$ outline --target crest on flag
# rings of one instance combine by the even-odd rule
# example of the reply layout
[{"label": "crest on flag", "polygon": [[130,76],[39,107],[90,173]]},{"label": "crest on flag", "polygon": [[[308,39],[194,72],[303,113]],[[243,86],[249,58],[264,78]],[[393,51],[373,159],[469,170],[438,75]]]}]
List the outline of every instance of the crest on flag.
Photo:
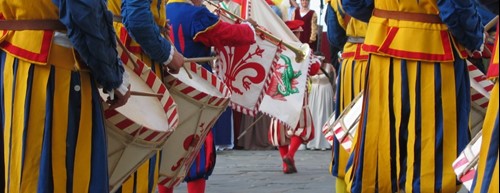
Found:
[{"label": "crest on flag", "polygon": [[[309,67],[311,59],[311,51],[308,45],[300,42],[279,16],[275,14],[266,2],[262,0],[238,0],[242,7],[241,14],[242,19],[252,19],[259,25],[259,29],[263,29],[279,39],[271,38],[260,31],[256,33],[256,43],[250,46],[230,47],[225,47],[216,51],[218,57],[216,71],[233,93],[231,99],[231,106],[237,111],[253,116],[259,111],[278,120],[288,127],[295,127],[299,119],[302,107]],[[222,20],[230,23],[241,22],[231,19],[224,14],[219,14]],[[305,55],[304,60],[297,62],[298,51]],[[210,10],[218,10],[212,6],[206,5]],[[290,46],[296,48],[291,50]]]}]

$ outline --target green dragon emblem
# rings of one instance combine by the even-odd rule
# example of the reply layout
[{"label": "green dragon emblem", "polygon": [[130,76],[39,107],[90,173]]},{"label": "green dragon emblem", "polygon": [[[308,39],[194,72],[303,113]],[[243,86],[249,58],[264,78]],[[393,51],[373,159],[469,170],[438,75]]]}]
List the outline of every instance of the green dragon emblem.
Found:
[{"label": "green dragon emblem", "polygon": [[284,60],[286,68],[284,70],[281,77],[281,83],[283,84],[278,84],[278,91],[281,95],[285,96],[289,96],[291,94],[297,93],[299,92],[298,88],[292,86],[292,81],[297,78],[301,75],[301,71],[296,72],[294,71],[293,66],[291,62],[291,59],[287,56],[282,54],[281,53],[280,58]]},{"label": "green dragon emblem", "polygon": [[[284,62],[284,64],[279,62],[273,63],[274,68],[273,73],[273,78],[271,78],[271,83],[270,81],[269,86],[266,90],[265,93],[271,97],[276,100],[286,101],[286,97],[295,93],[299,93],[299,89],[297,87],[298,82],[296,79],[302,75],[301,71],[294,71],[291,59],[288,56],[281,54],[280,57]],[[281,71],[280,69],[284,69]]]}]

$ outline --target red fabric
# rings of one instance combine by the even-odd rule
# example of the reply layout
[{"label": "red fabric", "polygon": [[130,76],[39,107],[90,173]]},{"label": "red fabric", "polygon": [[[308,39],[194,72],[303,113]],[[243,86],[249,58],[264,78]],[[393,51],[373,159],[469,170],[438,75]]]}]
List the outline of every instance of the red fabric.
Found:
[{"label": "red fabric", "polygon": [[292,136],[291,139],[290,146],[289,144],[288,156],[290,156],[293,160],[295,155],[295,154],[299,147],[303,142],[302,138],[297,136]]},{"label": "red fabric", "polygon": [[317,50],[316,49],[316,44],[315,42],[311,43],[309,43],[311,35],[311,33],[317,33],[311,31],[312,29],[312,19],[314,12],[314,10],[310,10],[304,17],[301,17],[300,10],[301,9],[295,9],[295,20],[302,20],[304,23],[302,27],[303,29],[303,31],[301,32],[299,40],[303,43],[308,43],[313,51]]},{"label": "red fabric", "polygon": [[246,45],[255,43],[255,38],[254,33],[248,25],[244,24],[231,24],[220,20],[217,24],[210,29],[197,35],[194,40],[196,42],[200,42],[209,47],[213,46],[221,50],[224,46],[235,46]]},{"label": "red fabric", "polygon": [[309,71],[309,75],[313,76],[314,75],[315,75],[319,72],[320,68],[320,63],[316,63],[318,62],[311,64],[310,70]]},{"label": "red fabric", "polygon": [[284,145],[286,146],[279,146],[278,148],[282,159],[283,158],[284,158],[285,155],[287,155],[289,150],[288,145]]},{"label": "red fabric", "polygon": [[294,31],[300,29],[304,24],[305,23],[301,20],[291,20],[289,21],[285,21],[285,23],[290,30]]},{"label": "red fabric", "polygon": [[187,185],[187,192],[190,193],[205,193],[206,181],[207,180],[203,179],[204,178],[188,182]]},{"label": "red fabric", "polygon": [[158,193],[173,193],[173,188],[168,188],[162,185],[158,185]]}]

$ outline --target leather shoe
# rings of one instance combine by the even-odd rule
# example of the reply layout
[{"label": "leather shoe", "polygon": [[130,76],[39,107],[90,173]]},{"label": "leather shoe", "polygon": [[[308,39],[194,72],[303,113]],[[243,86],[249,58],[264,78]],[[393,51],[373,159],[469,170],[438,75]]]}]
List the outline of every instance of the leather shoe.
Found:
[{"label": "leather shoe", "polygon": [[[293,158],[292,158],[288,156],[284,156],[283,160],[284,164],[285,162],[284,173],[288,174],[293,173],[297,173],[297,170],[294,164],[294,162]],[[287,169],[285,173],[285,168]]]}]

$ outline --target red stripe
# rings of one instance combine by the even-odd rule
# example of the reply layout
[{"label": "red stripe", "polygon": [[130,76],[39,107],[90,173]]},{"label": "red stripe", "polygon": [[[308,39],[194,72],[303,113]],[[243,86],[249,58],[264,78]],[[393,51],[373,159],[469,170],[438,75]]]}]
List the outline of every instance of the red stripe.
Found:
[{"label": "red stripe", "polygon": [[468,67],[468,71],[470,72],[474,72],[472,71],[478,70],[475,66],[468,62],[467,61]]},{"label": "red stripe", "polygon": [[480,105],[480,106],[484,108],[487,108],[489,103],[487,102],[484,103]]},{"label": "red stripe", "polygon": [[480,82],[485,80],[486,79],[485,76],[479,75],[481,76],[475,76],[474,79],[475,80],[479,83]]},{"label": "red stripe", "polygon": [[168,122],[171,123],[177,116],[177,108],[175,108],[168,118]]},{"label": "red stripe", "polygon": [[162,83],[158,89],[157,93],[161,94],[165,94],[166,88],[167,87],[163,84]]},{"label": "red stripe", "polygon": [[484,87],[484,89],[488,91],[492,91],[492,90],[494,86],[495,85],[491,84],[488,86]]},{"label": "red stripe", "polygon": [[53,31],[49,30],[44,30],[44,32],[41,44],[40,49],[37,53],[18,47],[10,42],[5,41],[1,43],[0,42],[0,47],[5,49],[8,52],[21,58],[24,58],[37,63],[43,63],[43,64],[47,63],[48,57],[53,35]]},{"label": "red stripe", "polygon": [[134,125],[134,122],[128,119],[124,119],[124,120],[116,124],[117,127],[122,130],[132,125],[133,123]]},{"label": "red stripe", "polygon": [[479,94],[473,94],[471,97],[472,101],[474,101],[479,99],[484,98],[484,96],[478,93]]},{"label": "red stripe", "polygon": [[153,132],[153,133],[146,137],[145,139],[146,141],[150,141],[159,134],[161,133],[159,132]]},{"label": "red stripe", "polygon": [[334,132],[336,135],[342,132],[343,131],[342,127],[338,127],[334,129]]},{"label": "red stripe", "polygon": [[456,169],[468,163],[468,161],[466,157],[465,156],[461,158],[463,159],[461,159],[453,165],[453,168]]},{"label": "red stripe", "polygon": [[462,182],[466,182],[472,180],[474,178],[476,171],[472,169],[472,170],[467,171],[464,175],[460,177],[460,181]]},{"label": "red stripe", "polygon": [[362,48],[366,51],[375,53],[380,52],[399,57],[410,59],[424,59],[428,60],[447,61],[452,61],[453,59],[451,44],[449,40],[449,37],[446,31],[441,31],[442,41],[444,52],[444,54],[434,54],[415,52],[399,50],[393,49],[389,47],[396,35],[398,28],[392,27],[389,32],[385,41],[384,40],[384,44],[379,47],[375,45],[368,45],[364,44]]},{"label": "red stripe", "polygon": [[193,97],[192,98],[199,101],[200,100],[206,97],[207,96],[209,96],[207,94],[200,92],[200,93],[196,95]]},{"label": "red stripe", "polygon": [[154,83],[155,83],[156,79],[157,78],[155,74],[151,73],[149,73],[147,78],[146,83],[149,87],[153,87]]},{"label": "red stripe", "polygon": [[207,70],[201,70],[201,77],[206,80],[207,80]]},{"label": "red stripe", "polygon": [[191,71],[195,72],[196,74],[197,72],[197,67],[195,63],[190,63],[190,67]]},{"label": "red stripe", "polygon": [[119,113],[115,110],[109,109],[104,111],[104,116],[105,118],[109,118],[114,116],[118,114]]},{"label": "red stripe", "polygon": [[167,178],[159,182],[159,184],[163,185],[169,182],[172,178],[168,177]]},{"label": "red stripe", "polygon": [[173,105],[174,101],[172,98],[173,97],[169,97],[167,100],[166,104],[165,104],[163,109],[164,109],[165,112],[167,112],[169,108]]},{"label": "red stripe", "polygon": [[195,89],[191,87],[187,87],[187,88],[181,90],[181,94],[182,93],[187,95],[195,90]]},{"label": "red stripe", "polygon": [[125,64],[127,64],[129,62],[129,58],[128,57],[125,53],[123,49],[120,57],[120,60]]}]

